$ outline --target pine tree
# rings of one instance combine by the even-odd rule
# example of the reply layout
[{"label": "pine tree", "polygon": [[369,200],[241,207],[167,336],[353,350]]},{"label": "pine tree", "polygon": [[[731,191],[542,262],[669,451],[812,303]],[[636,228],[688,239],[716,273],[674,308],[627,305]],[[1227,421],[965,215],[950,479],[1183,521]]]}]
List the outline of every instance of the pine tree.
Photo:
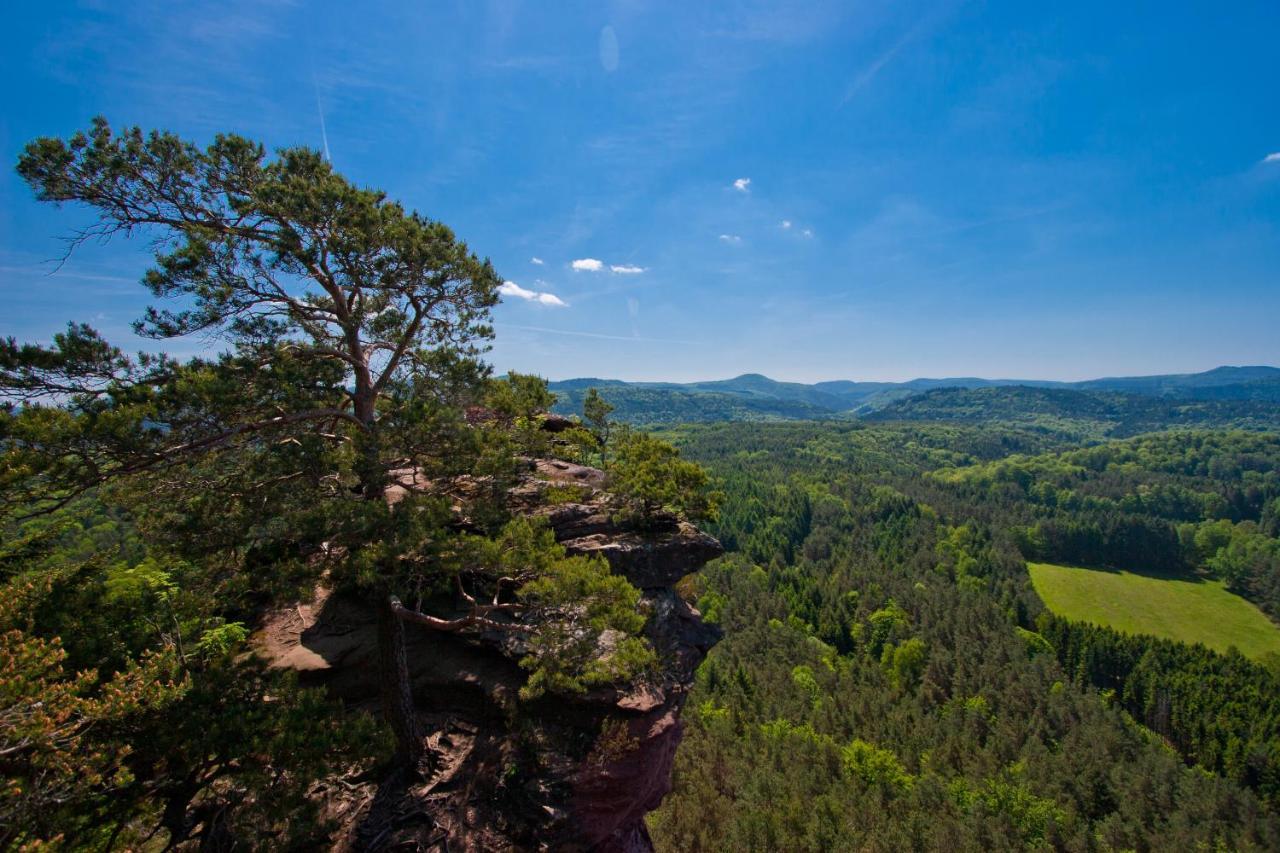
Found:
[{"label": "pine tree", "polygon": [[[26,146],[17,168],[42,201],[84,204],[96,214],[95,223],[72,237],[71,246],[141,230],[155,238],[155,261],[142,280],[157,299],[175,301],[175,308],[150,307],[134,328],[161,341],[199,333],[226,342],[226,352],[182,363],[164,356],[128,357],[85,326],[73,325],[48,348],[8,341],[0,349],[0,394],[10,400],[0,415],[0,502],[11,512],[28,515],[55,511],[92,489],[109,484],[132,499],[160,542],[190,558],[234,564],[237,589],[277,595],[321,574],[364,590],[377,608],[383,706],[407,764],[422,758],[405,658],[405,623],[447,632],[483,628],[539,633],[538,614],[564,616],[565,588],[600,600],[587,636],[616,627],[635,634],[635,596],[598,561],[567,562],[553,541],[509,528],[500,535],[529,565],[481,559],[483,549],[453,531],[450,501],[436,484],[512,456],[513,440],[490,441],[463,419],[466,406],[499,391],[480,358],[493,331],[488,321],[502,279],[446,227],[341,177],[316,151],[290,147],[269,158],[261,143],[222,134],[204,149],[166,132],[114,134],[104,119],[68,140],[41,138]],[[527,662],[535,677],[574,687],[595,658],[582,645],[543,640]],[[453,587],[464,611],[423,612],[433,594]],[[513,399],[548,399],[521,377]],[[631,668],[645,664],[645,654],[627,645]],[[605,678],[599,666],[582,677]]]}]

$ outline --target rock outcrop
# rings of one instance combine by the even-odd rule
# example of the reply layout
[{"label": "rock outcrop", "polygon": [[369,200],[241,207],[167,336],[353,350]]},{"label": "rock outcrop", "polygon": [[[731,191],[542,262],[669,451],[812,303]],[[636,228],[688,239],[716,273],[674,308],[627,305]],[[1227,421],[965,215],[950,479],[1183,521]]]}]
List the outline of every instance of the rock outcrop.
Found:
[{"label": "rock outcrop", "polygon": [[[339,849],[646,851],[652,849],[643,819],[668,793],[674,754],[682,734],[681,713],[695,670],[719,636],[672,588],[678,580],[723,552],[718,542],[688,523],[669,517],[641,532],[612,519],[602,471],[556,460],[536,460],[507,496],[513,511],[544,517],[569,554],[598,554],[641,590],[649,617],[645,630],[660,659],[660,674],[644,682],[521,703],[516,697],[527,676],[519,666],[520,646],[508,633],[444,634],[409,628],[408,650],[415,703],[439,764],[426,778],[412,781],[344,780],[317,787],[316,796],[341,828],[333,846]],[[273,665],[295,669],[304,684],[323,686],[352,705],[376,708],[376,634],[372,611],[361,601],[321,592],[314,602],[274,614],[258,636],[260,649]]]}]

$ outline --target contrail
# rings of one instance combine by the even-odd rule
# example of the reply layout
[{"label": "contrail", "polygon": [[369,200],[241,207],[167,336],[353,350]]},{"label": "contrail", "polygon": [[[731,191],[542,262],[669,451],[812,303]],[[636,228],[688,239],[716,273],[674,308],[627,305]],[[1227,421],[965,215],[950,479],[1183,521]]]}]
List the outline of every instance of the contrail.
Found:
[{"label": "contrail", "polygon": [[332,161],[327,136],[327,131],[325,121],[318,85],[313,74],[313,87],[315,92],[322,136],[324,158],[332,166]]},{"label": "contrail", "polygon": [[841,109],[857,94],[865,87],[891,62],[902,49],[941,22],[963,3],[956,4],[944,3],[930,14],[921,19],[890,47],[878,57],[851,81],[837,107]]},{"label": "contrail", "polygon": [[861,72],[857,76],[847,88],[838,106],[842,107],[862,89],[887,65],[893,60],[897,53],[918,36],[924,28],[926,21],[922,21],[910,30]]}]

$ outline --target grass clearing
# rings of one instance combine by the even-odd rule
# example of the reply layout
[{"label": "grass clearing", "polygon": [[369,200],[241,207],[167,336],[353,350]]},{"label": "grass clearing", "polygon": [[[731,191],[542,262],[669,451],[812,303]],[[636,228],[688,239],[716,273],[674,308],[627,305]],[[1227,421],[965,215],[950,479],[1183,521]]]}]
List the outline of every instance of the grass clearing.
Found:
[{"label": "grass clearing", "polygon": [[1255,660],[1270,652],[1280,654],[1280,628],[1252,603],[1228,591],[1220,581],[1164,578],[1119,571],[1078,568],[1044,563],[1028,563],[1035,590],[1051,611],[1069,619],[1089,622],[1126,632],[1147,634],[1190,643],[1198,642],[1223,653],[1232,645]]}]

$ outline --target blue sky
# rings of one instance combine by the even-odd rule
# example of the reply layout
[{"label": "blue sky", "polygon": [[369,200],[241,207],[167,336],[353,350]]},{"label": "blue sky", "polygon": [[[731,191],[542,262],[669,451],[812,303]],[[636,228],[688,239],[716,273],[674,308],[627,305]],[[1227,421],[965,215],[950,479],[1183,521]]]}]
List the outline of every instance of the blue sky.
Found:
[{"label": "blue sky", "polygon": [[[127,327],[144,305],[145,242],[85,246],[55,274],[48,262],[85,213],[38,204],[10,168],[26,140],[70,133],[101,112],[115,124],[168,128],[200,141],[230,129],[274,145],[326,145],[338,170],[450,225],[514,284],[496,311],[495,366],[556,377],[700,380],[753,372],[799,381],[969,375],[1070,379],[1280,361],[1280,3],[1002,3],[530,2],[139,2],[26,3],[8,10],[0,41],[5,106],[0,115],[0,334],[43,339],[71,319],[91,321],[119,344],[138,348]],[[190,340],[169,348],[186,354],[207,344]]]}]

